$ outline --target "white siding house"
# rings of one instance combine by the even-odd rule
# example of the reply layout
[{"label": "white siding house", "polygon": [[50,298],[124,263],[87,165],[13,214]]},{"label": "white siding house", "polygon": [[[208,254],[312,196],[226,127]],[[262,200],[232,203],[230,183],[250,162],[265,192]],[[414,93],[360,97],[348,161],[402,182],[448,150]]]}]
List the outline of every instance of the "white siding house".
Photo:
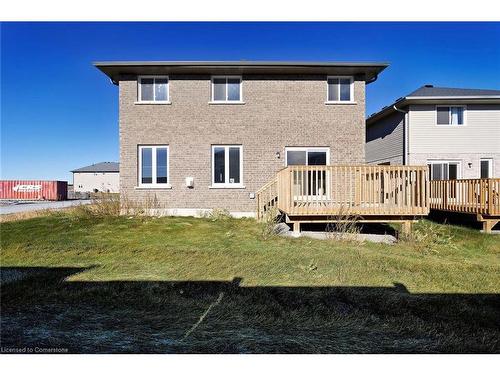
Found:
[{"label": "white siding house", "polygon": [[119,163],[113,162],[100,162],[92,165],[77,169],[72,171],[73,175],[73,184],[74,192],[78,193],[97,192],[119,193]]},{"label": "white siding house", "polygon": [[368,163],[382,164],[429,165],[431,179],[448,179],[500,177],[500,90],[487,90],[440,88],[429,86],[422,87],[368,118],[366,132],[366,159]]}]

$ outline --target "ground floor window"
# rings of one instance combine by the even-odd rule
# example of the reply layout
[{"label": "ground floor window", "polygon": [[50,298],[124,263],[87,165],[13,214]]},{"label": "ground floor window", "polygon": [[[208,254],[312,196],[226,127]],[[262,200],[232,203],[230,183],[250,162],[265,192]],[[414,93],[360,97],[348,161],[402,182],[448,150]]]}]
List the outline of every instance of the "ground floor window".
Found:
[{"label": "ground floor window", "polygon": [[242,161],[242,145],[212,145],[212,185],[219,187],[237,187],[242,185],[242,172],[243,168]]},{"label": "ground floor window", "polygon": [[286,165],[329,165],[329,149],[324,147],[318,148],[292,147],[286,147]]},{"label": "ground floor window", "polygon": [[460,168],[459,170],[460,163],[453,161],[428,161],[429,173],[429,180],[454,180],[459,178],[459,174]]},{"label": "ground floor window", "polygon": [[492,178],[493,166],[493,160],[490,158],[480,159],[480,178]]},{"label": "ground floor window", "polygon": [[169,182],[169,178],[168,174],[169,170],[169,147],[166,145],[140,145],[138,148],[139,182],[139,186],[166,186]]}]

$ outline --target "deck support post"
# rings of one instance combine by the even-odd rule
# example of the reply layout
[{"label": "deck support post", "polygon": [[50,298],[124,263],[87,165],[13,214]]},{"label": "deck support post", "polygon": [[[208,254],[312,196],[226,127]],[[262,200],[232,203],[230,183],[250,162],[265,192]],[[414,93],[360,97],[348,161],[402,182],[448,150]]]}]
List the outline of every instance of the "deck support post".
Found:
[{"label": "deck support post", "polygon": [[300,232],[300,222],[298,221],[294,221],[293,224],[293,231],[295,234],[299,234]]},{"label": "deck support post", "polygon": [[483,222],[482,220],[483,228],[483,232],[486,233],[491,233],[493,228],[499,221],[500,220],[484,220]]},{"label": "deck support post", "polygon": [[402,223],[402,233],[405,235],[409,235],[411,234],[412,226],[412,221],[407,220]]}]

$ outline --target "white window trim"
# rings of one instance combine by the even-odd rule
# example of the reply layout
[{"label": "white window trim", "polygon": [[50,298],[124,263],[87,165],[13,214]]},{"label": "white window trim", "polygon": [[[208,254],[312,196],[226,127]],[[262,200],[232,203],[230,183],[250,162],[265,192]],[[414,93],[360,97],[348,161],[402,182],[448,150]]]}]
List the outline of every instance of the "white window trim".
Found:
[{"label": "white window trim", "polygon": [[[427,164],[432,164],[430,165],[437,164],[457,164],[457,180],[462,178],[462,161],[460,160],[427,160]],[[431,176],[433,173],[431,168],[431,170]]]},{"label": "white window trim", "polygon": [[[459,127],[465,127],[467,124],[467,106],[465,105],[457,105],[451,104],[447,105],[443,104],[441,105],[436,105],[435,108],[435,125],[441,127],[450,127],[454,128]],[[441,107],[449,107],[447,108],[454,107],[459,107],[463,108],[463,124],[438,124],[438,119],[437,121],[438,113],[438,108],[440,108]],[[451,121],[451,113],[449,113],[450,119]]]},{"label": "white window trim", "polygon": [[[211,184],[210,188],[245,188],[243,181],[243,149],[242,145],[217,144],[211,146]],[[224,163],[225,169],[224,173],[226,181],[230,180],[229,179],[229,148],[239,148],[240,152],[240,183],[231,183],[227,182],[221,183],[216,183],[214,179],[215,164],[214,151],[215,147],[224,147],[225,151],[225,158]]]},{"label": "white window trim", "polygon": [[307,164],[307,153],[309,152],[313,152],[317,151],[322,152],[326,152],[326,165],[330,165],[330,148],[328,147],[287,147],[289,146],[285,147],[285,166],[288,166],[288,162],[287,157],[288,159],[287,152],[290,151],[306,151],[306,166]]},{"label": "white window trim", "polygon": [[[170,91],[169,93],[170,85],[170,80],[168,75],[142,75],[137,77],[137,100],[134,104],[171,104],[170,97]],[[155,80],[158,79],[167,79],[167,100],[160,101],[152,100],[142,100],[141,96],[142,94],[141,86],[142,84],[142,79],[146,79],[151,78]],[[155,82],[154,80],[153,87],[153,96],[155,96],[156,91],[154,87]]]},{"label": "white window trim", "polygon": [[488,166],[488,168],[489,178],[493,178],[493,165],[494,161],[493,158],[490,158],[486,157],[484,158],[480,158],[479,171],[479,178],[481,178],[481,162],[484,161],[488,161],[489,168]]},{"label": "white window trim", "polygon": [[[170,150],[169,145],[138,145],[138,183],[137,188],[158,189],[171,189],[170,178]],[[167,148],[167,183],[157,183],[156,180],[157,167],[156,154],[156,150],[159,148]],[[152,151],[152,183],[142,183],[142,149],[151,147]]]},{"label": "white window trim", "polygon": [[[356,104],[355,100],[354,99],[354,80],[353,76],[327,76],[326,85],[326,99],[325,104]],[[347,101],[343,100],[332,101],[328,100],[329,96],[329,86],[328,81],[331,79],[349,79],[350,81],[350,100]],[[340,83],[338,86],[338,96],[340,99]]]},{"label": "white window trim", "polygon": [[[243,100],[243,81],[242,76],[226,75],[219,75],[217,76],[212,76],[211,79],[211,87],[210,100],[209,104],[246,104]],[[217,79],[223,79],[221,78],[226,79],[226,100],[215,100],[214,97],[214,80]],[[239,79],[240,83],[239,87],[240,91],[239,95],[240,99],[238,100],[227,100],[228,96],[227,81],[229,79]]]}]

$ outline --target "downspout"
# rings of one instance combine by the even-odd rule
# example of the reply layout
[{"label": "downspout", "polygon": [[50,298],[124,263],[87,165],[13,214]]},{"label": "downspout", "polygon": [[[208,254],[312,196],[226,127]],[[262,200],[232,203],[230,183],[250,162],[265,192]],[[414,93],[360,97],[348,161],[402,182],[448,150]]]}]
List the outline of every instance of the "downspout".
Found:
[{"label": "downspout", "polygon": [[408,165],[409,154],[409,150],[408,123],[408,111],[403,110],[396,107],[396,104],[394,104],[393,107],[395,111],[399,112],[404,114],[403,123],[403,136],[404,140],[403,149],[403,165]]}]

